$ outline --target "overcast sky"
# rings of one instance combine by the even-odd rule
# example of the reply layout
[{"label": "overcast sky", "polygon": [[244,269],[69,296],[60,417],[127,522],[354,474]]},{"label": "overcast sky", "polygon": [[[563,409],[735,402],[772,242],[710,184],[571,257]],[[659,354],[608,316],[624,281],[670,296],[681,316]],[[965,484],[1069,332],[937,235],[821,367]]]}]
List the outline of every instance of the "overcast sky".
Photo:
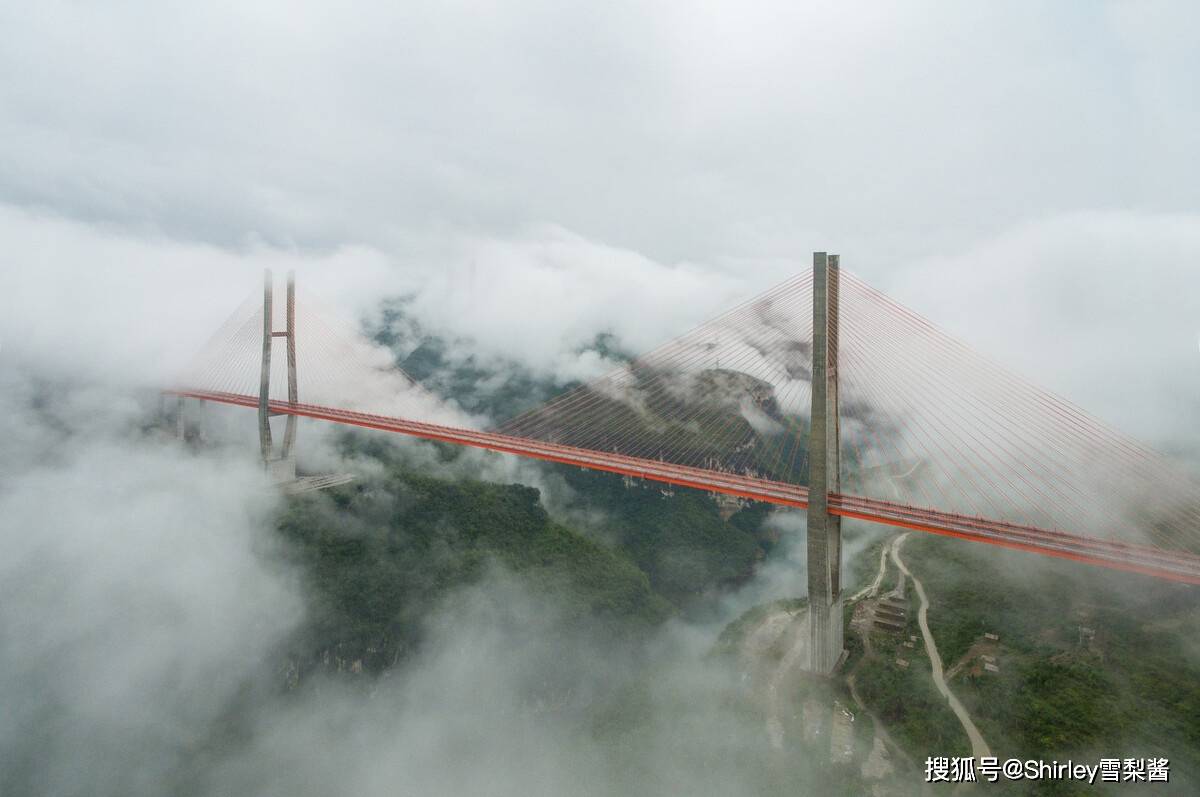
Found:
[{"label": "overcast sky", "polygon": [[[693,2],[235,2],[0,0],[0,548],[0,773],[53,794],[160,794],[178,761],[190,759],[241,685],[278,660],[274,647],[304,615],[296,574],[263,553],[277,505],[250,456],[188,455],[140,432],[145,418],[126,387],[164,385],[261,281],[261,269],[297,269],[303,288],[355,317],[400,294],[424,328],[453,337],[482,358],[506,358],[565,379],[582,375],[577,347],[608,331],[630,350],[645,350],[810,266],[812,250],[841,252],[844,265],[994,358],[1158,446],[1200,459],[1200,10],[1195,2]],[[331,791],[391,795],[402,782],[422,792],[564,793],[581,779],[596,792],[626,793],[643,770],[589,748],[558,725],[530,724],[510,703],[524,679],[565,661],[583,678],[626,665],[587,646],[516,646],[495,628],[497,611],[530,626],[524,602],[487,589],[374,704],[315,692],[280,718],[269,713],[248,744],[211,773],[212,793]],[[708,638],[685,645],[665,635],[652,734],[629,750],[665,771],[673,792],[737,794],[740,773],[695,765],[729,755],[741,722],[699,658]],[[484,477],[539,484],[553,510],[560,487],[510,461],[479,457]],[[792,561],[768,567],[741,597],[758,601],[799,583]],[[46,379],[72,374],[71,390],[45,390]]]},{"label": "overcast sky", "polygon": [[[1163,420],[1200,409],[1200,160],[1194,153],[1200,127],[1200,7],[1188,2],[617,3],[66,3],[0,3],[0,125],[1,343],[16,340],[71,367],[144,375],[164,373],[256,285],[261,266],[298,266],[307,285],[356,311],[396,292],[417,292],[416,309],[433,329],[476,337],[481,348],[550,368],[562,366],[562,352],[604,330],[645,348],[806,267],[815,248],[842,252],[844,264],[1006,362],[1134,431],[1165,439]],[[1127,367],[1134,378],[1116,386],[1113,373]],[[1152,425],[1133,406],[1151,408]]]}]

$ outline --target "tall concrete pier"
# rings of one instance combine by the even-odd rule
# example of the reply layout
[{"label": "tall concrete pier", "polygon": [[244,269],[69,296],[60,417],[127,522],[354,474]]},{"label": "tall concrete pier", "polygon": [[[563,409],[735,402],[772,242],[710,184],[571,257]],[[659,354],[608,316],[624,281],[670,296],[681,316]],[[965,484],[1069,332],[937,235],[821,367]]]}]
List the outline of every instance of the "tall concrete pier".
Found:
[{"label": "tall concrete pier", "polygon": [[843,650],[843,619],[840,576],[841,554],[840,517],[828,513],[828,494],[840,491],[840,444],[838,400],[838,318],[839,256],[814,252],[811,418],[809,445],[809,506],[807,516],[807,552],[811,669],[816,672],[830,672],[837,664]]},{"label": "tall concrete pier", "polygon": [[273,325],[273,275],[269,269],[264,271],[264,294],[262,350],[258,415],[261,455],[264,465],[269,465],[272,458],[273,446],[270,422],[269,398],[271,379],[271,361],[274,332]]},{"label": "tall concrete pier", "polygon": [[285,331],[275,331],[273,321],[273,277],[270,269],[264,272],[263,341],[260,380],[259,407],[259,426],[261,454],[264,465],[278,481],[292,481],[296,479],[294,449],[297,419],[295,415],[287,414],[282,451],[278,458],[274,457],[270,419],[274,414],[269,407],[272,345],[275,337],[284,337],[286,344],[288,403],[295,404],[298,400],[298,393],[296,369],[295,326],[295,283],[294,272],[288,272],[287,280]]},{"label": "tall concrete pier", "polygon": [[[260,445],[262,462],[272,481],[286,492],[292,494],[335,487],[353,480],[353,475],[336,473],[298,476],[295,448],[298,418],[293,412],[272,409],[270,397],[272,370],[272,351],[274,338],[284,338],[286,346],[287,403],[294,407],[298,402],[297,353],[296,335],[297,323],[295,276],[290,270],[287,275],[284,330],[274,329],[273,277],[270,270],[266,270],[264,276],[263,329],[258,411]],[[272,417],[281,414],[286,416],[281,451],[276,456],[270,421]]]}]

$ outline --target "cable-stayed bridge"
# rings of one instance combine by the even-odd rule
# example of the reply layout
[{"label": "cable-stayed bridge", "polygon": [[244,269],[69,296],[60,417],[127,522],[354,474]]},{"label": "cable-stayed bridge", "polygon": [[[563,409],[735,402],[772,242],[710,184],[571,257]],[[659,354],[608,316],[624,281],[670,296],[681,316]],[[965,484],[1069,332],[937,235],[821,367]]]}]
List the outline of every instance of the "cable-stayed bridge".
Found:
[{"label": "cable-stayed bridge", "polygon": [[[523,456],[808,510],[809,588],[813,669],[830,670],[841,651],[841,517],[936,533],[1200,585],[1200,486],[1185,470],[1069,402],[1024,380],[968,347],[840,267],[836,255],[815,254],[813,270],[777,286],[654,350],[515,418],[485,428],[427,391],[395,366],[394,356],[295,291],[290,277],[285,302],[277,309],[269,273],[264,293],[236,310],[169,394],[258,410],[263,462],[293,468],[296,418],[308,418]],[[281,452],[276,454],[270,419],[278,414],[287,418]],[[277,338],[286,351],[274,353]]]}]

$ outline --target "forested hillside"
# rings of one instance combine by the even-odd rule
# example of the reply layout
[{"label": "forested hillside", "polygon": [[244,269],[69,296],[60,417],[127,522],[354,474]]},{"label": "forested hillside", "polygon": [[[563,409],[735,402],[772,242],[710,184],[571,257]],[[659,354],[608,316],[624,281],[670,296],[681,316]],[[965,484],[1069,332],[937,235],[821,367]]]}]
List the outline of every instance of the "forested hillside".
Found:
[{"label": "forested hillside", "polygon": [[[624,484],[619,477],[560,468],[580,513],[603,517],[604,534],[575,528],[549,517],[536,488],[424,475],[389,453],[389,443],[350,435],[342,445],[360,457],[370,457],[381,473],[333,490],[290,497],[278,524],[286,554],[300,567],[310,605],[309,620],[292,647],[301,672],[336,661],[374,672],[396,663],[419,644],[423,620],[452,589],[474,583],[496,568],[516,576],[568,622],[593,624],[601,632],[635,635],[750,575],[772,542],[762,530],[767,508],[752,504],[723,519],[721,508],[707,495],[684,489],[666,497],[655,487]],[[442,453],[451,458],[459,453],[450,448]]]}]

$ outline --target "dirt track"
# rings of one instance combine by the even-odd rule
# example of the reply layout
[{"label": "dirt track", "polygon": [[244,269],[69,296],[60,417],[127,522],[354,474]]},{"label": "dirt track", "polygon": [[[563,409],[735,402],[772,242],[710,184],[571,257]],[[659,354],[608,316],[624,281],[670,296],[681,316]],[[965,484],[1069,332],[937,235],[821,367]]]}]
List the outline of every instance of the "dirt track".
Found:
[{"label": "dirt track", "polygon": [[892,547],[891,556],[898,569],[906,576],[912,579],[920,600],[918,615],[918,622],[931,666],[933,680],[937,689],[947,700],[950,707],[960,721],[971,743],[973,756],[977,758],[991,755],[990,749],[967,711],[949,688],[944,677],[943,665],[927,621],[928,600],[921,581],[908,570],[900,556],[900,550],[908,533],[899,536]]}]

